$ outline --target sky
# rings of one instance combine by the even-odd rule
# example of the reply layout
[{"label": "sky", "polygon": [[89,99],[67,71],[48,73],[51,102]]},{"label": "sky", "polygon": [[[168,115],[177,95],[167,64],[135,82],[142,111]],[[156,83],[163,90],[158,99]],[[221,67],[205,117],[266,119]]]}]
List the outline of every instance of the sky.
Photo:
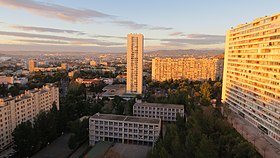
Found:
[{"label": "sky", "polygon": [[145,38],[145,50],[188,49],[224,49],[224,44],[226,31],[233,27],[243,23],[249,22],[257,18],[278,13],[280,12],[280,0],[140,0],[136,1],[130,0],[0,0],[0,51],[76,51],[99,52],[124,52],[126,49],[126,37],[128,33],[142,33]]}]

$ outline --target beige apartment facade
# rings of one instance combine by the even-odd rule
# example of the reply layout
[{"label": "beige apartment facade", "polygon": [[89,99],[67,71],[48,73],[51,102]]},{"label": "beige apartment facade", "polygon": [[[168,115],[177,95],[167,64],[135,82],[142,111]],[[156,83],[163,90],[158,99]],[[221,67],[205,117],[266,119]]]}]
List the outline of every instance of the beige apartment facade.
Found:
[{"label": "beige apartment facade", "polygon": [[34,72],[36,67],[37,67],[37,62],[32,59],[31,58],[28,62],[28,66],[29,72]]},{"label": "beige apartment facade", "polygon": [[89,144],[94,146],[97,142],[102,141],[116,142],[120,143],[131,144],[150,145],[154,145],[159,138],[161,129],[161,120],[152,118],[144,118],[133,116],[116,115],[110,114],[100,114],[98,113],[90,117],[89,122]]},{"label": "beige apartment facade", "polygon": [[167,121],[169,122],[176,121],[176,115],[178,114],[182,117],[184,117],[184,105],[173,104],[169,104],[151,103],[135,103],[133,106],[133,115],[135,116],[142,117],[155,118],[159,118],[163,121]]},{"label": "beige apartment facade", "polygon": [[29,121],[33,122],[35,117],[39,114],[40,111],[48,111],[52,108],[54,101],[56,104],[58,110],[59,108],[59,90],[56,86],[49,84],[40,89],[35,89],[27,91],[26,90],[24,94],[14,97],[0,98],[0,151],[11,144],[13,142],[12,133],[15,128],[20,124],[24,122]]},{"label": "beige apartment facade", "polygon": [[144,40],[144,36],[141,34],[128,34],[127,39],[127,70],[126,91],[127,93],[138,94],[142,94],[143,74],[143,60]]},{"label": "beige apartment facade", "polygon": [[223,70],[223,59],[212,59],[204,58],[200,59],[190,58],[161,58],[157,57],[153,59],[152,60],[152,80],[159,81],[163,81],[172,79],[176,80],[180,79],[199,80],[208,80],[211,78],[212,80],[221,79]]},{"label": "beige apartment facade", "polygon": [[225,52],[223,86],[222,95],[222,101],[234,111],[239,114],[253,125],[257,127],[264,133],[271,137],[271,138],[280,144],[280,14],[259,18],[249,23],[238,25],[238,26],[227,31]]}]

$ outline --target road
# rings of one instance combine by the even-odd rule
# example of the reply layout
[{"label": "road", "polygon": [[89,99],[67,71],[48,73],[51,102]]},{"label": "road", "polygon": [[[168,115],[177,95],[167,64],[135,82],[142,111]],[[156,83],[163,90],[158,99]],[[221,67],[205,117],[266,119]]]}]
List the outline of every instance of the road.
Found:
[{"label": "road", "polygon": [[64,134],[58,138],[50,144],[31,157],[32,158],[66,158],[71,152],[71,151],[68,147],[68,141],[70,137],[70,134]]},{"label": "road", "polygon": [[253,144],[258,152],[265,158],[280,158],[280,146],[277,142],[273,141],[270,137],[265,134],[264,134],[257,128],[251,124],[246,120],[237,114],[236,113],[232,113],[231,116],[232,120],[229,120],[229,122],[233,123],[233,126],[245,139]]}]

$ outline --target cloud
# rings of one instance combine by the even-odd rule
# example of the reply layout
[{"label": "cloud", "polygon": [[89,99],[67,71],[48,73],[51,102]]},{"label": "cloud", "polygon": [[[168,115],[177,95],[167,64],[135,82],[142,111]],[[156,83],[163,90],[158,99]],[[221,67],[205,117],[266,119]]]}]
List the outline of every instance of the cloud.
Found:
[{"label": "cloud", "polygon": [[130,27],[128,28],[135,29],[141,29],[146,28],[149,26],[146,24],[139,24],[132,21],[117,20],[116,21],[112,21],[112,23],[117,24],[121,26]]},{"label": "cloud", "polygon": [[150,27],[150,30],[172,30],[174,28],[170,27],[159,27],[155,26],[157,27]]},{"label": "cloud", "polygon": [[73,22],[82,22],[90,20],[96,18],[110,18],[114,16],[112,16],[98,11],[87,9],[77,9],[63,6],[54,4],[39,2],[32,0],[0,0],[0,6],[16,9],[21,9],[34,14],[46,17],[61,19],[61,20]]},{"label": "cloud", "polygon": [[33,39],[49,40],[64,41],[68,42],[71,44],[89,44],[93,45],[93,44],[101,46],[111,46],[120,45],[124,45],[124,43],[113,42],[109,42],[107,41],[94,39],[88,38],[73,38],[61,36],[51,35],[38,34],[28,33],[16,32],[12,32],[0,31],[0,35],[7,36],[17,37]]},{"label": "cloud", "polygon": [[30,40],[24,39],[20,39],[15,41],[30,43],[37,44],[69,44],[69,42],[59,41],[51,41],[47,40],[49,41],[45,40]]},{"label": "cloud", "polygon": [[125,20],[113,20],[112,23],[125,27],[127,27],[133,29],[141,29],[156,30],[171,30],[174,28],[169,27],[165,27],[153,26],[146,24],[142,24],[131,21]]},{"label": "cloud", "polygon": [[178,38],[162,39],[160,40],[164,43],[161,44],[168,45],[184,45],[188,44],[197,45],[208,45],[217,44],[221,44],[225,42],[225,36],[223,35],[217,35],[199,34],[189,34],[182,38]]},{"label": "cloud", "polygon": [[43,32],[59,33],[65,33],[74,34],[85,35],[85,33],[80,31],[71,30],[63,29],[50,28],[42,27],[27,26],[13,25],[12,24],[12,28],[19,29],[19,30],[28,31]]},{"label": "cloud", "polygon": [[98,35],[94,35],[93,37],[100,38],[112,38],[125,40],[127,38],[123,36],[118,36],[106,35],[102,35],[96,34]]},{"label": "cloud", "polygon": [[[128,38],[125,36],[118,36],[104,35],[95,35],[91,37],[100,38],[113,38],[118,39],[125,40]],[[145,41],[150,40],[148,41],[157,40],[161,40],[157,38],[154,38],[144,37],[144,40],[147,40]]]},{"label": "cloud", "polygon": [[186,35],[182,32],[172,32],[174,33],[170,33],[169,36],[182,36]]},{"label": "cloud", "polygon": [[154,26],[146,24],[143,24],[132,21],[122,20],[117,19],[116,16],[111,15],[94,10],[88,9],[80,9],[72,8],[60,5],[48,3],[45,3],[32,0],[0,0],[0,6],[1,6],[14,9],[19,9],[24,10],[30,13],[41,16],[50,18],[54,18],[70,22],[87,22],[91,20],[94,20],[98,18],[109,19],[110,23],[113,23],[117,25],[122,26],[133,29],[138,29],[159,30],[171,30],[174,28],[168,27],[158,26]]},{"label": "cloud", "polygon": [[76,55],[78,55],[77,52],[107,52],[105,53],[112,52],[125,52],[126,50],[127,49],[123,46],[107,47],[104,48],[103,46],[86,46],[68,45],[67,46],[61,45],[56,45],[48,44],[50,45],[32,44],[0,44],[0,50],[3,51],[19,51],[21,54],[23,50],[24,51],[29,51],[27,52],[34,51],[38,51],[55,52],[75,52]]}]

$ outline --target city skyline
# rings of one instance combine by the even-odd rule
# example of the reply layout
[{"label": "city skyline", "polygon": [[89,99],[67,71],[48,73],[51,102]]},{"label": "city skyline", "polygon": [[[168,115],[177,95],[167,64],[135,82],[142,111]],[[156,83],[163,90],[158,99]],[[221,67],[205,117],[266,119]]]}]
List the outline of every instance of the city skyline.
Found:
[{"label": "city skyline", "polygon": [[[24,0],[26,1],[16,0],[10,1],[0,0],[1,16],[0,21],[1,31],[0,50],[5,51],[72,51],[109,52],[124,52],[126,43],[126,33],[141,33],[145,35],[146,43],[146,50],[171,49],[224,49],[225,34],[227,29],[263,16],[277,13],[280,2],[271,1],[269,2],[254,1],[250,0],[245,2],[241,1],[227,2],[216,0],[208,3],[184,1],[176,1],[177,6],[171,5],[175,2],[161,2],[157,1],[147,2],[125,2],[121,3],[112,1],[110,2],[94,2],[85,0],[76,2],[74,0],[64,1]],[[254,3],[250,8],[246,8],[250,3]],[[143,9],[136,9],[132,6],[136,6]],[[237,7],[232,7],[242,3]]]}]

